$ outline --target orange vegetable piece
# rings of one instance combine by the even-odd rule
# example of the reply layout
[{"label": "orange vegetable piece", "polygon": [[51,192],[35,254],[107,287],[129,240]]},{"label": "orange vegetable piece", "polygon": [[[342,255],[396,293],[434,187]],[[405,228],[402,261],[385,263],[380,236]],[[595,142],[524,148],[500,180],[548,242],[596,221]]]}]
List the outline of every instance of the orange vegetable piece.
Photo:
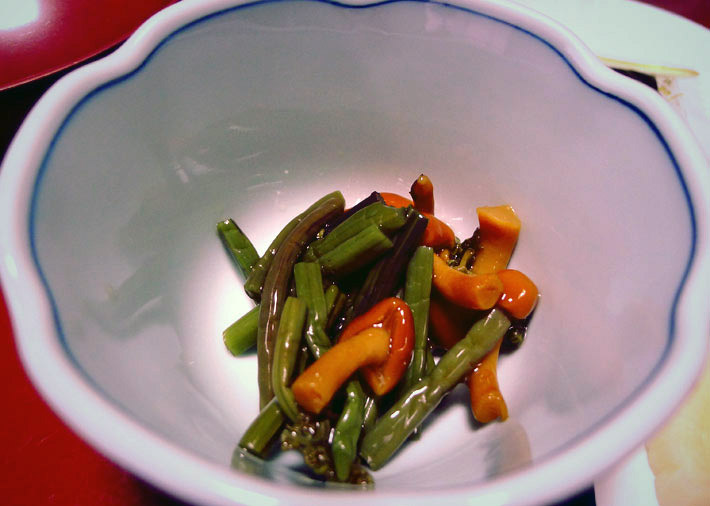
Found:
[{"label": "orange vegetable piece", "polygon": [[503,420],[508,419],[508,409],[499,387],[497,376],[497,364],[502,338],[494,346],[476,366],[468,378],[471,407],[475,419],[482,423],[487,423],[499,418]]},{"label": "orange vegetable piece", "polygon": [[498,302],[503,291],[503,284],[496,274],[482,274],[472,275],[449,267],[438,255],[434,255],[433,272],[433,284],[439,292],[448,300],[460,306],[470,309],[490,309]]},{"label": "orange vegetable piece", "polygon": [[[418,209],[421,214],[426,217],[429,221],[421,240],[420,245],[429,246],[437,250],[443,248],[453,248],[455,244],[455,235],[452,229],[447,224],[440,220],[431,213],[422,211]],[[403,207],[414,206],[414,202],[396,193],[379,192],[384,200],[385,204],[394,207]]]},{"label": "orange vegetable piece", "polygon": [[507,269],[502,271],[498,272],[498,276],[503,283],[504,289],[498,305],[514,318],[521,319],[526,318],[532,311],[537,304],[539,292],[537,287],[532,280],[523,273],[517,270]]},{"label": "orange vegetable piece", "polygon": [[[515,312],[514,316],[521,313],[527,300],[518,300],[520,278],[514,275],[505,274],[501,276],[508,264],[518,239],[521,226],[521,222],[511,206],[496,206],[494,207],[481,207],[477,209],[480,237],[479,247],[472,268],[473,273],[497,273],[504,286],[504,290],[498,305]],[[497,377],[497,363],[502,339],[476,366],[467,380],[470,392],[471,409],[474,416],[480,423],[487,423],[498,418],[505,420],[508,415],[507,405],[499,388]],[[505,290],[507,280],[509,290]]]},{"label": "orange vegetable piece", "polygon": [[405,208],[409,206],[415,207],[413,201],[407,198],[395,193],[383,192],[379,192],[384,201],[386,205],[399,208]]},{"label": "orange vegetable piece", "polygon": [[389,333],[385,329],[369,327],[346,341],[341,341],[331,348],[297,377],[291,386],[296,402],[306,410],[316,414],[320,413],[343,383],[358,369],[364,366],[385,361],[389,355],[390,339]]},{"label": "orange vegetable piece", "polygon": [[381,301],[373,306],[370,310],[352,320],[340,335],[339,342],[347,342],[369,328],[381,328],[387,331],[390,338],[390,349],[386,361],[376,364],[364,367],[361,372],[363,377],[376,395],[384,395],[395,387],[405,372],[410,362],[414,345],[414,325],[413,318],[410,308],[403,300],[396,297],[391,297]]},{"label": "orange vegetable piece", "polygon": [[506,205],[491,207],[477,207],[477,212],[479,223],[480,238],[479,247],[472,268],[473,274],[495,273],[506,268],[516,244],[521,226],[521,222],[512,207]]},{"label": "orange vegetable piece", "polygon": [[452,229],[445,223],[429,213],[421,212],[429,221],[422,237],[421,241],[421,245],[433,247],[436,250],[444,248],[453,248],[455,244],[455,235]]},{"label": "orange vegetable piece", "polygon": [[434,204],[433,185],[428,176],[421,174],[413,184],[410,189],[410,193],[414,203],[414,207],[419,211],[434,214]]}]

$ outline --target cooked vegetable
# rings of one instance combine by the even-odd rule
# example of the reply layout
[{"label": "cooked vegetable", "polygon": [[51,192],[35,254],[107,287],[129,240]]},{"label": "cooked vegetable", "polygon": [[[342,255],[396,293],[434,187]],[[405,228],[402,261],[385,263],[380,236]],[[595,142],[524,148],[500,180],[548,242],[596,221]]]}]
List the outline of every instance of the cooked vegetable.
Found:
[{"label": "cooked vegetable", "polygon": [[319,420],[303,415],[299,420],[286,426],[281,435],[281,450],[297,450],[302,453],[306,464],[315,474],[322,476],[327,480],[333,480],[335,476],[334,467],[328,441],[331,432],[329,419]]},{"label": "cooked vegetable", "polygon": [[[336,479],[335,467],[331,453],[331,446],[329,442],[331,427],[328,419],[319,420],[308,416],[301,416],[297,422],[287,425],[281,434],[281,450],[297,450],[303,455],[305,464],[317,475],[322,476],[325,480],[332,481]],[[368,485],[372,483],[372,477],[358,462],[354,462],[347,482],[359,485]]]},{"label": "cooked vegetable", "polygon": [[426,371],[427,355],[429,350],[428,335],[431,290],[433,271],[433,260],[434,254],[432,248],[421,246],[416,249],[409,263],[407,270],[404,298],[412,313],[414,328],[414,343],[411,361],[406,373],[402,388],[406,390],[423,377]]},{"label": "cooked vegetable", "polygon": [[327,253],[333,250],[345,242],[355,237],[369,227],[374,226],[385,234],[390,234],[401,228],[406,222],[406,214],[404,209],[387,206],[381,202],[376,202],[354,213],[324,237],[313,242],[308,248],[304,257],[304,261],[315,261]]},{"label": "cooked vegetable", "polygon": [[410,193],[415,207],[418,211],[427,213],[434,214],[434,202],[433,185],[429,177],[424,174],[421,174],[412,185],[410,189]]},{"label": "cooked vegetable", "polygon": [[403,276],[410,258],[417,246],[427,224],[427,219],[413,211],[408,217],[407,223],[393,239],[393,246],[377,263],[368,274],[354,302],[349,315],[349,320],[366,312],[375,304],[385,298],[393,295]]},{"label": "cooked vegetable", "polygon": [[366,396],[358,380],[350,380],[346,387],[346,400],[333,434],[332,451],[336,476],[339,481],[346,481],[350,475],[352,465],[357,455],[357,446],[362,428]]},{"label": "cooked vegetable", "polygon": [[[280,429],[287,418],[285,412],[281,407],[275,396],[262,410],[259,415],[252,423],[240,441],[239,446],[257,455],[261,455]],[[295,368],[296,374],[301,374],[305,368],[305,361],[307,349],[301,348],[298,358],[298,362]],[[258,305],[243,317],[245,318],[254,313],[258,314]],[[281,361],[275,355],[275,369],[281,368],[277,364]],[[255,344],[256,340],[256,332],[254,332],[251,345]],[[337,286],[334,290],[327,290],[331,293],[338,293]],[[329,348],[330,342],[322,351],[324,352]],[[320,270],[316,267],[316,271],[320,276]],[[293,398],[292,391],[288,397]],[[283,311],[286,312],[286,306]],[[278,330],[281,331],[281,325]],[[283,383],[287,383],[286,379]]]},{"label": "cooked vegetable", "polygon": [[[392,241],[375,225],[370,225],[354,236],[340,244],[332,250],[327,252],[318,259],[318,263],[321,267],[323,272],[331,276],[344,276],[374,261],[393,246]],[[328,237],[334,235],[335,231]]]},{"label": "cooked vegetable", "polygon": [[413,201],[407,198],[395,193],[385,192],[379,192],[384,201],[388,206],[404,208],[410,207],[414,207]]},{"label": "cooked vegetable", "polygon": [[508,269],[498,272],[498,276],[502,281],[504,288],[498,306],[504,309],[508,314],[517,319],[524,319],[532,312],[538,300],[538,290],[536,285],[523,273],[517,270]]},{"label": "cooked vegetable", "polygon": [[[428,224],[420,242],[421,245],[429,246],[435,249],[448,248],[454,247],[455,243],[455,234],[451,228],[432,214],[424,211],[419,211],[424,217],[428,219]],[[397,194],[382,192],[381,195],[384,199],[386,204],[395,207],[413,207],[414,203],[410,200]]]},{"label": "cooked vegetable", "polygon": [[390,297],[378,303],[365,313],[352,320],[342,333],[339,339],[339,343],[344,343],[354,338],[368,329],[381,329],[387,333],[389,340],[389,352],[385,360],[362,368],[362,375],[376,395],[381,396],[392,390],[403,376],[411,359],[414,342],[414,323],[411,310],[403,300],[396,297]]},{"label": "cooked vegetable", "polygon": [[257,340],[258,378],[260,401],[262,408],[273,396],[273,389],[271,383],[271,371],[273,363],[273,348],[282,308],[288,293],[288,287],[294,264],[306,245],[330,218],[343,212],[344,200],[341,192],[333,192],[319,201],[305,213],[279,246],[274,255],[264,283],[260,308],[259,329]]},{"label": "cooked vegetable", "polygon": [[308,367],[292,384],[292,390],[298,404],[309,412],[317,414],[328,404],[337,390],[355,371],[364,366],[383,362],[388,358],[390,341],[389,333],[381,328],[367,328],[350,339],[339,342]]},{"label": "cooked vegetable", "polygon": [[[258,379],[261,411],[239,442],[239,455],[245,463],[249,453],[264,457],[280,432],[281,450],[298,450],[312,473],[328,480],[369,485],[373,481],[362,465],[363,460],[373,469],[379,469],[406,440],[418,438],[420,425],[451,389],[464,380],[468,381],[473,414],[481,423],[509,416],[498,383],[496,365],[502,344],[522,336],[539,297],[536,285],[520,271],[506,269],[521,224],[510,207],[477,208],[481,225],[468,240],[458,241],[450,227],[434,216],[433,182],[423,173],[411,186],[412,201],[400,195],[376,192],[346,212],[342,194],[333,191],[288,223],[257,262],[254,248],[232,219],[218,225],[219,234],[240,268],[248,273],[248,293],[260,303],[223,332],[226,348],[237,355],[257,343]],[[448,349],[436,362],[434,340]],[[247,256],[237,260],[243,249]],[[387,411],[378,419],[378,410]]]},{"label": "cooked vegetable", "polygon": [[452,229],[445,223],[429,213],[421,213],[430,220],[421,240],[421,244],[437,249],[444,248],[450,248],[454,246],[456,238]]},{"label": "cooked vegetable", "polygon": [[264,408],[262,408],[259,414],[249,426],[239,442],[240,447],[256,455],[263,456],[285,421],[286,417],[275,396]]},{"label": "cooked vegetable", "polygon": [[240,355],[253,347],[256,343],[258,331],[259,313],[260,309],[257,305],[223,331],[223,340],[226,347],[232,354],[236,356]]},{"label": "cooked vegetable", "polygon": [[470,237],[462,241],[457,243],[453,249],[440,251],[439,254],[449,265],[465,271],[470,271],[472,266],[476,251],[478,251],[479,247],[480,229],[476,228]]},{"label": "cooked vegetable", "polygon": [[325,330],[328,318],[328,309],[323,287],[321,271],[317,264],[308,262],[300,262],[294,265],[294,277],[297,296],[304,301],[308,309],[307,315],[308,321],[305,333],[305,340],[313,356],[317,359],[330,347],[331,342]]},{"label": "cooked vegetable", "polygon": [[384,200],[378,192],[373,191],[369,196],[350,208],[345,210],[344,213],[329,221],[324,227],[323,232],[323,236],[326,236],[344,221],[360,210],[376,202],[384,202]]},{"label": "cooked vegetable", "polygon": [[503,291],[503,284],[496,274],[484,274],[472,275],[450,267],[439,256],[434,256],[433,265],[433,283],[437,290],[448,300],[468,309],[490,309],[498,302]]},{"label": "cooked vegetable", "polygon": [[[511,206],[477,208],[479,220],[478,239],[475,259],[472,266],[472,271],[480,274],[497,273],[504,287],[504,291],[497,305],[514,318],[523,318],[531,312],[537,299],[537,287],[520,271],[504,270],[507,266],[518,238],[521,223]],[[504,421],[508,416],[507,406],[499,386],[497,374],[497,363],[502,340],[476,366],[468,379],[471,409],[475,419],[482,423],[487,423],[499,418]]]},{"label": "cooked vegetable", "polygon": [[[507,415],[507,407],[501,392],[498,388],[497,371],[497,361],[501,343],[499,342],[476,366],[467,381],[470,390],[471,406],[475,419],[482,423],[486,423],[500,416],[503,420]],[[430,306],[430,323],[435,338],[446,348],[450,348],[466,335],[466,328],[470,326],[475,319],[477,312],[458,307],[447,301],[440,298],[432,298]],[[516,329],[514,323],[506,335],[511,339],[521,339],[524,332]],[[496,408],[498,413],[496,416],[481,414],[485,408],[491,414]],[[505,412],[505,417],[501,416]],[[515,333],[514,337],[511,332]]]},{"label": "cooked vegetable", "polygon": [[375,426],[364,438],[361,445],[360,455],[373,470],[379,469],[394,453],[427,416],[433,411],[447,393],[463,379],[472,370],[475,364],[497,343],[511,323],[500,309],[492,309],[486,317],[476,322],[465,337],[444,354],[434,369],[425,377],[417,383],[378,420]]},{"label": "cooked vegetable", "polygon": [[[344,200],[339,192],[333,192],[321,198],[300,214],[291,220],[277,235],[264,253],[254,265],[244,285],[245,292],[253,299],[258,302],[261,300],[261,296],[267,274],[281,245],[286,239],[296,226],[300,224],[307,216],[311,216],[312,212],[330,203],[336,194],[340,197],[344,205]],[[337,217],[337,212],[335,216],[329,216],[329,220]]]},{"label": "cooked vegetable", "polygon": [[521,226],[521,222],[511,206],[496,206],[494,207],[481,207],[477,208],[480,235],[479,240],[479,248],[472,269],[474,274],[483,273],[481,274],[495,273],[506,268],[513,251],[517,242]]},{"label": "cooked vegetable", "polygon": [[307,307],[305,303],[296,297],[288,297],[284,305],[279,325],[274,352],[274,362],[272,370],[272,385],[275,395],[282,410],[286,416],[294,422],[298,417],[299,411],[289,386],[300,349],[300,345],[306,318]]},{"label": "cooked vegetable", "polygon": [[[347,399],[333,433],[332,452],[336,474],[339,481],[347,481],[357,452],[357,444],[362,426],[366,397],[358,380],[350,380],[346,388]],[[303,293],[303,289],[299,287],[299,279],[302,279],[300,286],[305,285],[304,280],[310,280],[311,289],[315,288],[315,293],[322,291],[322,283],[320,279],[320,270],[317,264],[301,262],[295,266],[294,271],[298,294]],[[325,294],[325,306],[332,310],[336,309],[336,302],[341,294],[336,285],[330,285]],[[330,341],[316,347],[315,357],[320,358],[330,347]],[[320,319],[316,318],[313,322],[309,320],[309,333],[311,326],[320,326]],[[327,340],[327,335],[323,334]]]},{"label": "cooked vegetable", "polygon": [[[260,309],[258,304],[223,331],[223,339],[226,347],[235,356],[241,355],[256,345]],[[346,296],[342,294],[336,285],[329,285],[325,292],[328,319],[324,326],[327,330],[331,314],[340,312],[345,302]],[[306,335],[312,347],[317,342],[319,347],[324,344],[331,345],[328,336],[319,335],[315,337]],[[321,277],[320,269],[315,264],[311,264],[312,277]],[[294,268],[294,278],[300,278],[296,274],[298,263]],[[310,290],[304,298],[308,305]],[[321,341],[313,341],[320,337]]]},{"label": "cooked vegetable", "polygon": [[508,416],[508,409],[499,387],[497,375],[497,363],[500,349],[503,338],[501,337],[495,345],[474,368],[467,380],[469,391],[471,408],[475,419],[481,423],[487,423],[497,419],[506,420]]},{"label": "cooked vegetable", "polygon": [[259,255],[250,240],[231,218],[217,223],[217,231],[225,247],[234,261],[238,265],[243,276],[248,276],[259,259]]}]

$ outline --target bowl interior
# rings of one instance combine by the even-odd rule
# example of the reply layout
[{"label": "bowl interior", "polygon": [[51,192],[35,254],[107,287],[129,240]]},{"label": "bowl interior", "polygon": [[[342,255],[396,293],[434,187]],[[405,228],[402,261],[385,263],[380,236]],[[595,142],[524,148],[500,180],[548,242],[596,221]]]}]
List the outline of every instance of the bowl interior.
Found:
[{"label": "bowl interior", "polygon": [[[90,93],[71,113],[52,143],[35,188],[31,236],[38,263],[54,306],[64,350],[89,381],[117,407],[166,440],[220,465],[229,466],[235,444],[257,412],[256,356],[232,357],[222,345],[221,330],[252,306],[215,233],[214,224],[224,217],[234,217],[261,252],[284,223],[325,193],[339,188],[351,205],[374,190],[407,193],[411,181],[425,171],[435,183],[438,213],[463,239],[475,229],[477,205],[513,204],[524,224],[512,265],[535,279],[543,295],[523,348],[500,359],[499,378],[510,412],[510,420],[481,427],[472,422],[463,387],[456,389],[427,424],[420,440],[403,448],[376,477],[380,489],[422,489],[474,484],[567,451],[610,418],[648,382],[672,338],[672,312],[690,254],[693,234],[689,204],[675,163],[650,121],[633,106],[586,83],[548,42],[516,26],[464,9],[432,3],[400,2],[355,9],[323,2],[262,2],[218,13],[181,29],[162,42],[139,69]],[[289,476],[298,463],[287,455],[251,470],[274,477]]]}]

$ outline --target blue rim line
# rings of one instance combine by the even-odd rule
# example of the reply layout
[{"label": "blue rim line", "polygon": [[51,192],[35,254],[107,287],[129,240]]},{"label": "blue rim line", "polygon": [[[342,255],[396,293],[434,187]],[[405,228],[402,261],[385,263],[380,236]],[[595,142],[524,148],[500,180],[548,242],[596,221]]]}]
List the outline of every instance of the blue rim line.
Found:
[{"label": "blue rim line", "polygon": [[[92,386],[109,398],[113,398],[100,387],[84,369],[72,352],[68,344],[62,327],[58,308],[50,286],[40,264],[36,245],[35,226],[38,201],[39,186],[46,171],[49,159],[62,133],[76,112],[93,97],[106,89],[129,79],[144,69],[161,48],[182,32],[187,31],[195,26],[228,13],[266,4],[307,2],[320,3],[342,8],[356,10],[366,9],[401,3],[417,3],[435,5],[460,11],[492,20],[510,27],[534,38],[556,53],[567,65],[578,79],[587,86],[608,98],[616,101],[627,107],[641,117],[662,144],[675,170],[688,206],[691,225],[691,243],[690,254],[679,285],[674,295],[668,328],[668,338],[661,357],[644,381],[628,395],[627,399],[635,399],[648,383],[656,376],[661,365],[668,354],[675,337],[675,322],[680,295],[687,281],[690,269],[697,252],[697,223],[692,199],[676,159],[668,144],[653,121],[639,107],[588,82],[569,61],[562,52],[545,39],[517,25],[469,8],[435,0],[386,0],[364,5],[350,5],[331,0],[258,0],[254,2],[229,7],[206,15],[184,25],[165,36],[135,69],[102,84],[90,91],[73,106],[51,140],[39,168],[33,187],[30,207],[29,226],[30,246],[33,260],[51,305],[51,310],[60,342],[70,360]],[[561,446],[539,457],[538,462],[545,460],[559,454],[603,425],[619,410],[618,405],[613,411],[593,424],[580,434]],[[120,411],[126,412],[116,401]]]}]

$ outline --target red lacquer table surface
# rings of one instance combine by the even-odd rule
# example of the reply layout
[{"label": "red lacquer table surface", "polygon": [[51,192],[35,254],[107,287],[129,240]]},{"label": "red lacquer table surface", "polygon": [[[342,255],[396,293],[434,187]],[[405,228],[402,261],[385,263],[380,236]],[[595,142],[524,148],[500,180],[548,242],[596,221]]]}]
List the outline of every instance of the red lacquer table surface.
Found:
[{"label": "red lacquer table surface", "polygon": [[[17,356],[11,325],[3,296],[0,290],[0,395],[4,408],[0,417],[0,503],[7,505],[121,505],[174,505],[180,502],[142,482],[103,457],[76,436],[47,406],[30,383]],[[137,27],[140,22],[154,12],[176,0],[143,0],[135,2],[124,0],[35,0],[1,0],[19,3],[27,2],[54,9],[54,15],[64,16],[65,27],[73,25],[75,29],[31,34],[27,26],[17,32],[16,42],[24,32],[24,37],[44,37],[54,42],[41,57],[29,52],[18,58],[23,48],[0,45],[0,69],[8,73],[8,63],[14,63],[12,75],[4,73],[0,85],[0,99],[0,158],[4,154],[10,139],[33,104],[61,73],[55,73],[90,57],[109,51]],[[648,3],[674,11],[710,28],[710,3],[705,0],[672,1],[668,0],[649,0]],[[567,504],[594,505],[594,495],[591,489],[569,500]],[[76,13],[84,8],[83,18]],[[129,15],[129,6],[136,9]],[[44,75],[49,76],[38,80],[33,79]],[[11,39],[0,39],[2,44]],[[89,17],[91,22],[82,24]]]}]

